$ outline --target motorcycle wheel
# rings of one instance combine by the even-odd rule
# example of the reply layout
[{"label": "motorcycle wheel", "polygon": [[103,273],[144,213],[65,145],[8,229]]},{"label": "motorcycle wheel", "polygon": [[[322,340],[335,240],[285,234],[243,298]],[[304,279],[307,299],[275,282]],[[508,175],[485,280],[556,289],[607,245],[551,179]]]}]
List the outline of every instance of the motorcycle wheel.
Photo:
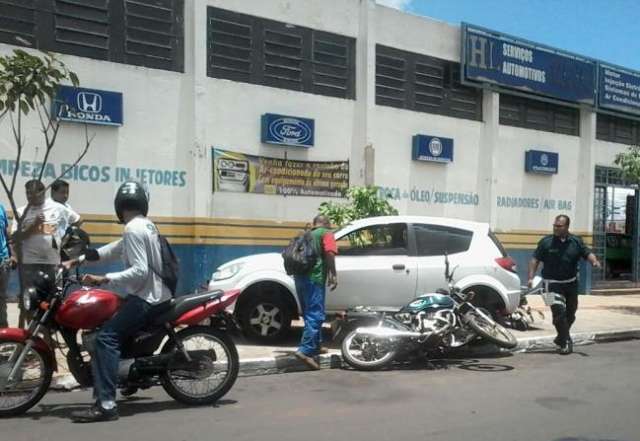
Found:
[{"label": "motorcycle wheel", "polygon": [[[239,359],[236,347],[230,337],[223,332],[204,326],[193,326],[185,329],[177,333],[177,338],[181,340],[187,351],[200,364],[201,370],[186,370],[169,366],[166,372],[161,375],[161,383],[166,392],[177,401],[190,405],[205,405],[214,403],[229,391],[237,379],[239,368]],[[169,339],[161,352],[166,353],[176,350],[175,343]]]},{"label": "motorcycle wheel", "polygon": [[396,355],[396,350],[386,339],[360,334],[355,330],[348,334],[344,339],[341,346],[341,350],[343,358],[349,365],[356,369],[369,371],[380,369],[393,361]]},{"label": "motorcycle wheel", "polygon": [[[14,379],[12,383],[0,388],[0,417],[9,417],[23,414],[40,401],[50,386],[53,372],[53,367],[50,355],[36,348],[32,347],[27,353],[18,372],[19,380]],[[0,346],[0,384],[4,383],[8,377],[14,363],[12,362],[24,348],[24,343],[15,341],[1,341]]]},{"label": "motorcycle wheel", "polygon": [[510,331],[490,318],[490,316],[475,309],[473,309],[465,314],[465,318],[468,325],[481,337],[499,346],[507,349],[511,349],[517,347],[517,340]]}]

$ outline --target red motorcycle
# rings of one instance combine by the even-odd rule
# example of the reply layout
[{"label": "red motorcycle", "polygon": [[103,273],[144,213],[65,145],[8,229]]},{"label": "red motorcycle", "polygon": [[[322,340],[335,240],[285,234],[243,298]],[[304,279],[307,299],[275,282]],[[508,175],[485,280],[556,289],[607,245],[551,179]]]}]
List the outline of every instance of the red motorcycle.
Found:
[{"label": "red motorcycle", "polygon": [[[239,290],[225,292],[218,290],[179,297],[154,307],[150,314],[149,324],[123,345],[119,367],[119,380],[122,393],[127,394],[160,384],[173,399],[189,405],[202,405],[214,403],[228,392],[238,376],[239,360],[235,345],[227,333],[235,324],[233,317],[224,310],[239,297]],[[23,300],[23,307],[34,315],[28,329],[10,328],[0,329],[0,417],[13,416],[24,413],[37,403],[47,391],[57,364],[54,348],[44,340],[52,340],[60,333],[68,350],[64,353],[70,371],[81,386],[92,387],[90,356],[92,352],[97,330],[116,313],[121,303],[121,298],[114,293],[102,289],[78,287],[78,279],[59,269],[54,280],[43,274]],[[40,334],[51,335],[50,339],[43,339]],[[55,345],[59,351],[62,344]]]}]

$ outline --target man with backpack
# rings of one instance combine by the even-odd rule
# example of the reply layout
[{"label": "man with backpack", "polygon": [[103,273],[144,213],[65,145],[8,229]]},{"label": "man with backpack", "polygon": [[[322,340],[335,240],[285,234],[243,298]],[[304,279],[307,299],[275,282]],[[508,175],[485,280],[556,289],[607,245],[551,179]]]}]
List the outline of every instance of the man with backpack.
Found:
[{"label": "man with backpack", "polygon": [[[115,400],[118,381],[118,369],[121,345],[128,337],[146,325],[146,318],[154,306],[171,299],[175,286],[169,287],[162,272],[165,265],[162,261],[163,251],[162,237],[153,222],[146,217],[148,212],[148,196],[144,188],[137,182],[126,182],[118,189],[114,203],[119,222],[125,224],[123,238],[100,248],[94,258],[87,253],[87,259],[105,261],[120,257],[126,268],[122,271],[110,273],[103,276],[87,274],[82,277],[82,284],[94,286],[104,286],[123,295],[125,299],[120,309],[98,332],[95,342],[95,351],[92,355],[92,370],[96,403],[89,409],[73,413],[72,418],[77,422],[109,421],[119,419]],[[68,268],[85,260],[83,256],[66,263]]]},{"label": "man with backpack", "polygon": [[[337,285],[337,277],[335,265],[335,256],[337,252],[337,245],[333,233],[329,230],[330,222],[326,216],[319,215],[314,218],[312,229],[304,234],[298,241],[301,253],[313,256],[315,252],[315,262],[312,256],[310,268],[305,274],[294,274],[296,289],[301,305],[304,322],[304,329],[299,348],[294,355],[313,369],[319,369],[319,363],[313,358],[324,350],[321,346],[322,336],[322,325],[325,319],[325,304],[326,284],[333,291]],[[285,257],[285,267],[288,267],[287,257]],[[310,248],[307,252],[306,248]]]}]

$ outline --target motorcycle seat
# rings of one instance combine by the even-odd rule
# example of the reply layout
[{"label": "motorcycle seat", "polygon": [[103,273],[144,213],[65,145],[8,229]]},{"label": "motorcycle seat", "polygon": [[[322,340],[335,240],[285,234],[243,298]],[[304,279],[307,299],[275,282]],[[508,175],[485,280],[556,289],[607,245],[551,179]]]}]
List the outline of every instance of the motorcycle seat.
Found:
[{"label": "motorcycle seat", "polygon": [[152,323],[155,325],[161,325],[164,323],[171,322],[177,319],[186,312],[196,307],[207,303],[223,296],[224,292],[221,290],[215,290],[202,293],[191,294],[172,299],[171,301],[158,305],[157,308],[163,307],[157,314],[153,314]]}]

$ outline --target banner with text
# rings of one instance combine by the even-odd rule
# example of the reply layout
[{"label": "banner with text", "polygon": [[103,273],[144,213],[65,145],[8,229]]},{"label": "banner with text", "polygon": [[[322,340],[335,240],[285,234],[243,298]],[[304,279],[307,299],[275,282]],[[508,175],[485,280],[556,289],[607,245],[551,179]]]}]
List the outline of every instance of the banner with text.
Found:
[{"label": "banner with text", "polygon": [[212,152],[213,164],[213,192],[222,191],[300,196],[344,197],[349,185],[349,161],[318,162],[310,161],[291,160],[250,155],[214,148]]}]

